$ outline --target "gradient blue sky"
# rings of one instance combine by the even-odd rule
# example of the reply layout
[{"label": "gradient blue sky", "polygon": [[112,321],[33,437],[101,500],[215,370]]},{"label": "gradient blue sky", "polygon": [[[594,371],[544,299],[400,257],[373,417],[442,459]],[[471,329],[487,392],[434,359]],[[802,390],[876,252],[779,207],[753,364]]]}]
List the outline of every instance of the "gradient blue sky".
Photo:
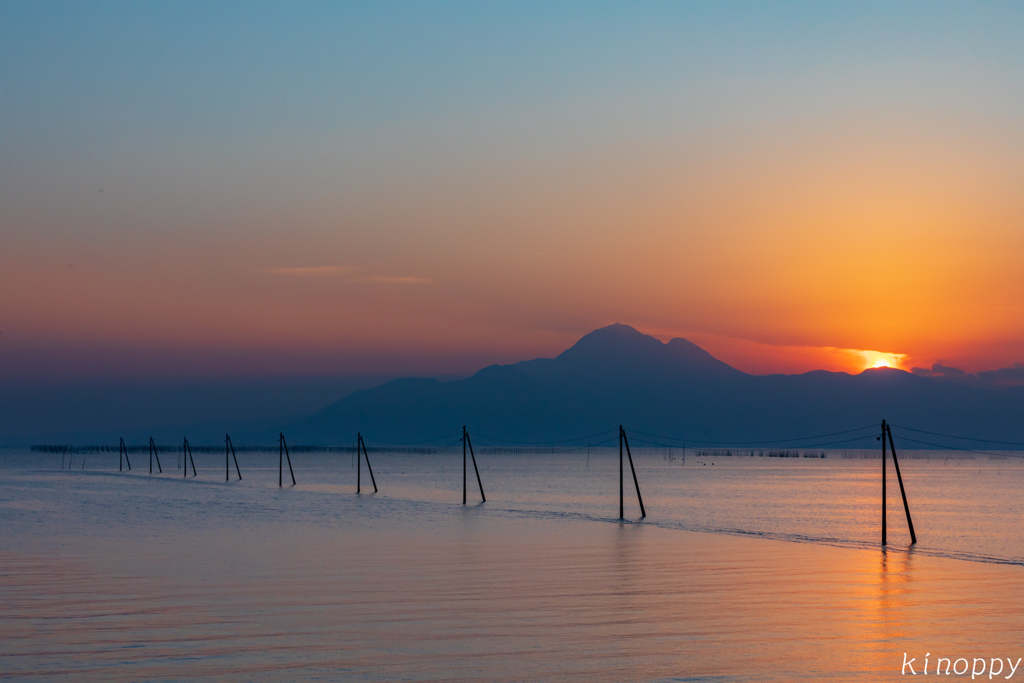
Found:
[{"label": "gradient blue sky", "polygon": [[180,376],[467,372],[485,364],[555,354],[595,327],[619,321],[664,338],[682,335],[752,372],[855,369],[883,357],[908,368],[940,361],[974,371],[1024,360],[1024,198],[1024,6],[1018,3],[38,3],[0,2],[0,376]]}]

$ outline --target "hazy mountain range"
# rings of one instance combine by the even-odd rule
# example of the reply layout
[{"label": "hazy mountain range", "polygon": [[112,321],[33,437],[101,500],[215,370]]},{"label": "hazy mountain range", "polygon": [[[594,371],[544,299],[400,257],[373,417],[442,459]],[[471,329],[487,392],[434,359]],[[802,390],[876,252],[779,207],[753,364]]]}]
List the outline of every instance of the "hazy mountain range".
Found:
[{"label": "hazy mountain range", "polygon": [[[141,415],[106,428],[66,430],[32,437],[32,443],[105,443],[123,435],[130,442],[144,442],[150,434],[163,443],[175,443],[185,434],[194,443],[217,443],[228,430],[240,444],[268,440],[283,430],[291,443],[349,444],[359,431],[370,445],[452,443],[466,424],[476,443],[509,446],[525,441],[585,445],[613,437],[619,423],[627,427],[636,443],[687,443],[692,446],[739,445],[748,442],[779,447],[875,447],[874,433],[833,434],[886,421],[925,431],[1024,443],[1024,387],[1013,385],[1018,367],[972,375],[939,365],[930,370],[871,369],[855,375],[820,370],[797,375],[753,376],[731,367],[683,338],[664,343],[625,325],[615,324],[589,333],[557,357],[486,367],[468,378],[445,381],[419,378],[321,382],[296,385],[283,395],[290,410],[269,418],[235,411],[230,418],[188,423],[144,422]],[[919,441],[999,449],[999,444],[963,444],[916,432]],[[333,385],[344,397],[309,415],[312,406],[325,403]],[[236,386],[230,395],[252,396],[259,386]],[[230,396],[211,394],[209,388],[203,394],[221,403]],[[926,447],[905,440],[904,447]],[[266,416],[271,404],[260,406]]]},{"label": "hazy mountain range", "polygon": [[[751,376],[718,360],[694,344],[678,338],[665,343],[625,325],[617,324],[593,331],[557,357],[487,367],[467,379],[445,382],[428,379],[402,379],[352,394],[288,428],[298,441],[327,442],[348,439],[358,431],[377,441],[421,443],[457,432],[465,423],[480,443],[511,446],[515,442],[575,440],[570,443],[585,444],[587,436],[616,428],[620,423],[637,432],[636,441],[667,442],[664,435],[697,442],[769,442],[837,432],[887,421],[899,425],[943,433],[1024,442],[1024,386],[997,390],[952,383],[893,369],[873,369],[854,375],[819,370],[798,375]],[[839,435],[789,444],[806,446],[840,441],[850,436]],[[834,446],[873,447],[873,435],[864,440]],[[920,440],[936,440],[923,434]]]}]

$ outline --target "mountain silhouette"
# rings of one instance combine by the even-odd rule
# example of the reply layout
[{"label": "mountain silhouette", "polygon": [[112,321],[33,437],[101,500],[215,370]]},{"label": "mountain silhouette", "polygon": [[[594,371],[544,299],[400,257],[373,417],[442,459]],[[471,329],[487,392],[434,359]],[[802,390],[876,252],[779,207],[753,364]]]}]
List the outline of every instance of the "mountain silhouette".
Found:
[{"label": "mountain silhouette", "polygon": [[[733,444],[794,446],[875,447],[874,438],[843,444],[844,435],[832,433],[880,423],[883,418],[896,425],[943,433],[1024,442],[1024,387],[998,391],[951,384],[890,368],[870,369],[856,375],[824,371],[792,375],[753,376],[733,368],[687,340],[677,338],[665,343],[626,325],[616,324],[590,332],[556,358],[488,366],[467,379],[443,382],[432,379],[399,379],[368,390],[355,392],[287,428],[295,443],[328,443],[345,441],[359,432],[376,444],[439,444],[457,439],[464,424],[481,444],[513,445],[517,442],[563,442],[586,446],[587,436],[614,430],[621,424],[637,434],[635,441],[665,442],[664,436],[689,439],[692,445]],[[786,440],[813,435],[831,435],[790,444]],[[903,447],[924,448],[908,441]],[[920,442],[936,439],[920,434]]]}]

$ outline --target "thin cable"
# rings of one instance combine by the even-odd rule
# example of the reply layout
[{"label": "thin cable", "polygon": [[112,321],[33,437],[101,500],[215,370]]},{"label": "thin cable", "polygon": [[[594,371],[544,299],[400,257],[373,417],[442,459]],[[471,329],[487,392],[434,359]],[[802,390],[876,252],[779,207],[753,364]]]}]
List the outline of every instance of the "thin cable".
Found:
[{"label": "thin cable", "polygon": [[895,425],[889,425],[899,429],[948,438],[980,442],[1007,445],[1024,446],[1024,443],[992,440],[958,436],[938,433]]},{"label": "thin cable", "polygon": [[[777,446],[776,448],[784,449],[789,448],[794,449],[806,449],[817,448],[867,439],[874,438],[873,435],[866,435],[852,438],[821,443],[800,445],[782,446]],[[673,447],[678,448],[679,446],[675,444],[668,444],[649,441],[639,438],[635,438],[635,442],[664,447]],[[736,450],[757,450],[757,447],[753,448],[733,449]]]},{"label": "thin cable", "polygon": [[393,446],[420,446],[448,439],[454,436],[458,436],[460,433],[453,433],[431,439],[412,442],[392,442],[372,437],[363,436],[364,442],[368,440],[375,442]]},{"label": "thin cable", "polygon": [[612,433],[618,430],[612,429],[595,434],[587,435],[573,438],[557,440],[539,441],[519,441],[488,436],[477,432],[471,434],[487,440],[526,445],[541,445],[561,443],[565,443],[587,439]]},{"label": "thin cable", "polygon": [[932,446],[942,450],[952,450],[956,451],[980,454],[997,457],[1003,457],[1024,458],[1024,455],[1013,455],[1005,452],[997,453],[988,452],[942,445],[911,439],[901,435],[900,440],[908,441],[919,444]]},{"label": "thin cable", "polygon": [[697,444],[726,445],[756,445],[785,443],[822,438],[846,434],[865,430],[878,428],[878,425],[869,425],[863,427],[832,433],[801,437],[774,440],[754,441],[710,441],[695,439],[690,439],[645,433],[637,430],[626,430],[630,433],[634,433],[652,437],[670,440],[681,441]]}]

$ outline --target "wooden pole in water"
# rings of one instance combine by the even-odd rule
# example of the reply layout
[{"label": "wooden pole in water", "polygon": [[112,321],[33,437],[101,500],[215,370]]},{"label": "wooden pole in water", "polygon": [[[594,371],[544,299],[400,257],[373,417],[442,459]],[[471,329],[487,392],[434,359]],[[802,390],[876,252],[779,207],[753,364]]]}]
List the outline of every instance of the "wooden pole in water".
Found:
[{"label": "wooden pole in water", "polygon": [[296,485],[296,481],[294,475],[286,441],[282,432],[281,434],[281,442],[283,446],[286,459],[289,465],[290,476],[291,476],[293,482],[293,486]]},{"label": "wooden pole in water", "polygon": [[887,534],[886,521],[886,423],[884,419],[882,422],[882,434],[881,438],[882,442],[882,516],[881,520],[882,524],[882,530],[881,543],[884,547],[887,543],[886,532]]},{"label": "wooden pole in water", "polygon": [[374,493],[378,492],[377,486],[376,486],[371,464],[368,457],[368,453],[364,439],[363,441],[360,434],[357,439],[362,448],[362,452],[367,462],[368,471],[371,477],[371,481],[374,487]]},{"label": "wooden pole in water", "polygon": [[235,453],[235,449],[233,447],[233,443],[230,439],[229,435],[226,434],[226,437],[231,450],[232,457],[236,466],[236,472],[240,481],[242,477],[241,478],[240,469],[237,461],[237,457]]},{"label": "wooden pole in water", "polygon": [[909,531],[912,539],[912,544],[916,544],[916,536],[902,479],[891,431],[891,426],[887,426],[888,439],[894,462],[894,466],[897,474],[899,484],[908,524]]},{"label": "wooden pole in water", "polygon": [[486,497],[485,497],[481,479],[479,473],[475,459],[475,455],[472,447],[471,440],[467,432],[466,435],[466,442],[469,448],[469,452],[473,463],[482,499],[482,502],[486,502]]},{"label": "wooden pole in water", "polygon": [[361,493],[361,460],[362,456],[361,447],[362,444],[361,433],[357,433],[357,452],[356,456],[357,466],[357,494]]},{"label": "wooden pole in water", "polygon": [[642,514],[642,518],[646,518],[646,514],[641,495],[635,470],[628,443],[628,439],[623,429],[622,434],[622,438],[626,447],[626,451],[629,461],[638,499]]},{"label": "wooden pole in water", "polygon": [[186,438],[184,438],[183,445],[183,454],[182,458],[183,462],[183,472],[185,477],[187,477],[188,462],[185,461],[185,453],[187,450],[188,459],[192,465],[194,476],[197,476],[195,465],[191,450]]},{"label": "wooden pole in water", "polygon": [[463,427],[463,437],[462,435],[463,448],[463,505],[465,505],[467,501],[467,484],[466,480],[467,472],[467,457],[466,459],[467,452],[466,429],[465,424]]},{"label": "wooden pole in water", "polygon": [[283,446],[284,440],[283,433],[279,433],[279,487],[283,486],[282,480],[283,472]]},{"label": "wooden pole in water", "polygon": [[154,454],[155,456],[158,467],[159,473],[162,473],[162,467],[159,459],[159,455],[158,450],[152,437],[150,437],[150,473],[152,473],[152,465]]},{"label": "wooden pole in water", "polygon": [[132,469],[127,449],[122,437],[120,439],[119,450],[120,448],[119,459],[119,471],[121,471],[121,467],[120,462],[122,455],[124,459],[128,466],[129,472]]},{"label": "wooden pole in water", "polygon": [[624,505],[623,500],[624,496],[623,485],[623,434],[624,434],[622,425],[620,425],[619,432],[620,463],[620,492],[620,519],[624,519]]},{"label": "wooden pole in water", "polygon": [[225,440],[225,466],[226,482],[229,481],[229,437],[226,433]]}]

